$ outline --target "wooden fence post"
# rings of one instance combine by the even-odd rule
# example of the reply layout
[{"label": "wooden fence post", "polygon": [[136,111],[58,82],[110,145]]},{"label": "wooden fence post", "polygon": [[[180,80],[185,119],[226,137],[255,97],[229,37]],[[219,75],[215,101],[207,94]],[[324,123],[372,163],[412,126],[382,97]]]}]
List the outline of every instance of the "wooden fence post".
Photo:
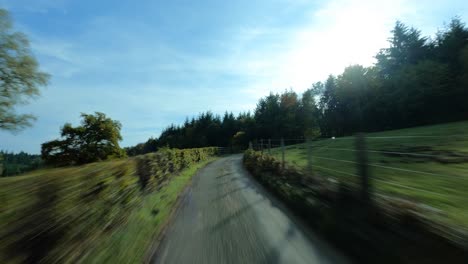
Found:
[{"label": "wooden fence post", "polygon": [[268,139],[268,154],[271,155],[271,139]]},{"label": "wooden fence post", "polygon": [[282,160],[282,168],[284,171],[285,165],[285,147],[284,140],[285,139],[281,138],[281,144]]},{"label": "wooden fence post", "polygon": [[263,154],[263,148],[264,142],[263,144],[263,139],[260,139],[260,146],[262,156]]},{"label": "wooden fence post", "polygon": [[249,141],[249,148],[248,146],[249,150],[251,150],[253,149],[252,141]]},{"label": "wooden fence post", "polygon": [[356,143],[358,170],[358,175],[360,176],[361,190],[361,198],[365,203],[369,203],[371,199],[371,193],[369,180],[368,161],[366,144],[365,137],[364,133],[360,133],[356,135]]},{"label": "wooden fence post", "polygon": [[313,169],[312,164],[312,141],[309,139],[306,140],[307,153],[307,157],[308,173],[312,174]]}]

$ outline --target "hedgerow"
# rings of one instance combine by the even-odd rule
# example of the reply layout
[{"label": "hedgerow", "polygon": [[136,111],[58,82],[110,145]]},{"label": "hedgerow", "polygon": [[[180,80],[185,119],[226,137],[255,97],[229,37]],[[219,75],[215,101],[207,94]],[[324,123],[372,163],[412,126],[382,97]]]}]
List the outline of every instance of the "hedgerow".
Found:
[{"label": "hedgerow", "polygon": [[102,238],[123,225],[133,209],[138,206],[145,195],[159,190],[182,170],[217,154],[217,148],[202,148],[198,149],[164,149],[157,152],[128,159],[94,163],[82,166],[42,170],[18,177],[5,178],[1,179],[0,192],[0,263],[50,263],[75,262],[85,256],[89,249],[100,242]]}]

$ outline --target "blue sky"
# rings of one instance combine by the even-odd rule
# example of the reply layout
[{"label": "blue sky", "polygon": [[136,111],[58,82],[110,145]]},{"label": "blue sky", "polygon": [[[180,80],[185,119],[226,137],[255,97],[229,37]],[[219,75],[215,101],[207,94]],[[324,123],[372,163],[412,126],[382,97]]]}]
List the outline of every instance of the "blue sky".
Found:
[{"label": "blue sky", "polygon": [[371,65],[378,50],[386,46],[390,31],[397,19],[422,30],[425,35],[432,35],[454,16],[458,16],[464,21],[468,20],[468,4],[462,0],[445,1],[401,0],[361,1],[339,0],[322,1],[292,0],[181,1],[47,0],[0,0],[0,7],[10,10],[16,29],[29,35],[32,49],[43,69],[52,75],[50,85],[42,91],[41,97],[17,110],[21,112],[37,114],[38,119],[33,126],[19,133],[0,132],[0,149],[40,153],[40,143],[59,137],[59,128],[66,122],[79,123],[79,113],[103,112],[122,123],[123,147],[145,141],[151,136],[158,136],[162,129],[172,123],[181,123],[185,118],[209,110],[220,114],[227,110],[237,113],[253,109],[258,99],[271,91],[278,92],[291,87],[298,92],[305,90],[314,82],[324,80],[328,74],[338,74],[347,66],[353,64]]}]

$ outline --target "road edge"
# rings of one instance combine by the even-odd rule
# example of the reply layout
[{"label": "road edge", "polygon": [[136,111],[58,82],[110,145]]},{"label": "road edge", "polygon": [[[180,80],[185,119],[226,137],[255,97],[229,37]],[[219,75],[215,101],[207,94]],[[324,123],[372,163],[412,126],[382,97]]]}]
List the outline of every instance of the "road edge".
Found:
[{"label": "road edge", "polygon": [[193,179],[199,175],[201,170],[217,160],[221,157],[217,157],[212,160],[208,162],[202,167],[198,169],[190,179],[187,184],[184,188],[179,194],[176,199],[176,201],[170,213],[168,218],[166,219],[162,225],[161,230],[152,240],[153,240],[144,258],[143,263],[148,264],[154,262],[156,256],[159,248],[166,235],[167,231],[173,222],[175,218],[181,207],[182,202],[188,193],[191,189],[193,181]]}]

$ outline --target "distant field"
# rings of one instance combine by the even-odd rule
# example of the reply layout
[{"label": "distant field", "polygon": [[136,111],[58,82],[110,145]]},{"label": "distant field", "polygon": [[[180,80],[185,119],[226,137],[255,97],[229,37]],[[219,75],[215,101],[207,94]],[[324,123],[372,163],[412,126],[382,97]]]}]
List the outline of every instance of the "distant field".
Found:
[{"label": "distant field", "polygon": [[[367,134],[368,162],[374,188],[378,194],[389,194],[425,204],[441,211],[439,220],[447,224],[468,227],[468,121],[404,129]],[[355,137],[343,137],[334,139],[326,139],[312,142],[311,159],[314,172],[325,177],[336,178],[353,183],[357,181]],[[288,165],[307,169],[308,152],[306,144],[300,144],[286,146],[285,158]],[[273,148],[271,154],[281,160],[281,148]]]}]

